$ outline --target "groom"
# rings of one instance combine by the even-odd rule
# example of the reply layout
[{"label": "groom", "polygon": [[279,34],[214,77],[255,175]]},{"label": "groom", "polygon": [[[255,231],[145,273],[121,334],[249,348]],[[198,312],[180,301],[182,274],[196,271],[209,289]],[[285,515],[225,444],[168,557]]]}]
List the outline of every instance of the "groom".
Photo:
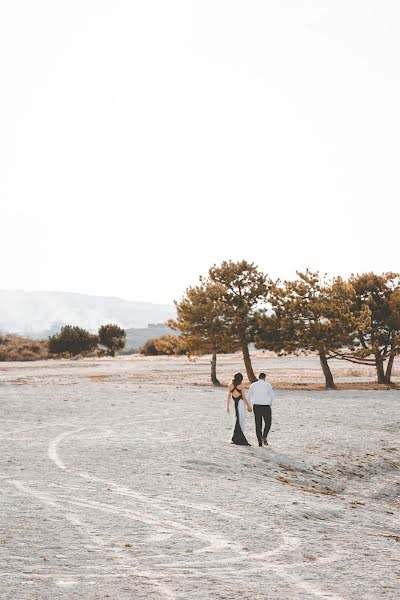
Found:
[{"label": "groom", "polygon": [[[268,445],[267,437],[271,427],[271,421],[272,417],[271,410],[272,402],[274,398],[273,388],[266,380],[266,373],[260,373],[259,380],[251,384],[248,395],[248,399],[253,406],[257,439],[258,439],[258,446]],[[264,419],[264,430],[262,433],[262,422]]]}]

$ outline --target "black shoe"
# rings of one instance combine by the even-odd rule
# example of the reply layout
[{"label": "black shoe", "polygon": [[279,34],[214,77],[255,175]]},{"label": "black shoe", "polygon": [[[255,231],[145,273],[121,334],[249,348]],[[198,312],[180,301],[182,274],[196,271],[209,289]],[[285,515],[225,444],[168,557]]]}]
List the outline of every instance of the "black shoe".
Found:
[{"label": "black shoe", "polygon": [[268,446],[269,445],[267,439],[268,438],[263,438],[263,441],[264,445]]},{"label": "black shoe", "polygon": [[259,443],[258,446],[261,447],[264,445],[261,443]]}]

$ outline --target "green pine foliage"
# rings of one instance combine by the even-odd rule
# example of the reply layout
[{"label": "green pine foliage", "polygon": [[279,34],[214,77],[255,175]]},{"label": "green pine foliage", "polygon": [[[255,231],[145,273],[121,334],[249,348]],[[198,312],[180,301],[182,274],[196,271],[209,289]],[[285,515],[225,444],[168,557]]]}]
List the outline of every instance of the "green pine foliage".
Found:
[{"label": "green pine foliage", "polygon": [[63,327],[59,333],[49,337],[48,345],[50,353],[58,355],[67,354],[71,357],[86,352],[94,351],[98,347],[99,340],[98,336],[91,334],[83,328],[76,326],[67,325]]},{"label": "green pine foliage", "polygon": [[109,355],[114,357],[116,352],[121,350],[125,347],[126,341],[126,331],[117,325],[115,324],[107,324],[101,326],[98,331],[98,337],[100,345],[106,347]]},{"label": "green pine foliage", "polygon": [[174,330],[179,331],[181,339],[189,354],[194,355],[212,354],[213,358],[211,364],[211,380],[214,385],[219,385],[216,370],[217,353],[235,352],[240,346],[240,340],[231,334],[224,304],[221,299],[224,289],[221,285],[208,281],[187,289],[183,297],[179,302],[175,302],[177,310],[177,319],[168,321],[168,325]]}]

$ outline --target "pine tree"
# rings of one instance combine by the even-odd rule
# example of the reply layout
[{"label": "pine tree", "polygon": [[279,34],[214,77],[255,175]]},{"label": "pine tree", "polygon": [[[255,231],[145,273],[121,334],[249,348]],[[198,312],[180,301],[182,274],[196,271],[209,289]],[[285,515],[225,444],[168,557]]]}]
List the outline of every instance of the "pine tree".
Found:
[{"label": "pine tree", "polygon": [[125,347],[126,341],[126,331],[117,325],[115,324],[107,324],[103,325],[99,328],[98,335],[100,344],[108,349],[108,353],[113,357],[115,356],[115,352],[121,350]]},{"label": "pine tree", "polygon": [[268,290],[267,278],[265,274],[261,272],[255,264],[243,260],[239,262],[223,261],[219,267],[215,265],[209,269],[208,277],[202,280],[206,285],[212,283],[220,285],[220,298],[223,309],[221,314],[227,327],[227,332],[233,340],[238,340],[242,351],[247,375],[250,382],[257,381],[251,362],[248,344],[253,341],[256,321],[255,317],[258,309],[266,303]]},{"label": "pine tree", "polygon": [[211,380],[214,385],[219,385],[216,369],[218,353],[233,352],[240,347],[239,341],[232,336],[226,322],[226,305],[220,300],[224,290],[220,285],[209,282],[204,282],[197,286],[189,287],[180,301],[175,303],[177,308],[177,319],[167,322],[170,327],[180,332],[183,342],[190,354],[197,355],[211,354]]},{"label": "pine tree", "polygon": [[[377,373],[377,382],[383,384],[390,384],[393,366],[396,355],[400,354],[400,274],[389,272],[378,275],[371,272],[352,276],[349,281],[354,290],[355,295],[352,305],[352,310],[356,319],[360,321],[356,333],[356,338],[353,345],[350,349],[338,350],[335,354],[335,358],[358,364],[375,366]],[[369,318],[362,318],[367,314]],[[387,360],[386,371],[385,365]]]},{"label": "pine tree", "polygon": [[318,273],[307,270],[305,273],[297,272],[298,278],[293,281],[278,281],[270,285],[269,300],[273,311],[271,315],[260,312],[258,316],[258,330],[256,336],[256,346],[274,351],[282,355],[317,352],[325,379],[326,389],[333,389],[335,384],[328,360],[336,357],[336,352],[345,347],[353,347],[358,326],[369,317],[362,310],[357,318],[351,310],[356,297],[353,287],[339,277],[329,280]]},{"label": "pine tree", "polygon": [[59,333],[49,337],[49,352],[55,354],[60,354],[67,353],[71,356],[75,356],[83,352],[88,352],[94,350],[97,346],[99,342],[98,336],[91,334],[84,329],[76,326],[64,325]]}]

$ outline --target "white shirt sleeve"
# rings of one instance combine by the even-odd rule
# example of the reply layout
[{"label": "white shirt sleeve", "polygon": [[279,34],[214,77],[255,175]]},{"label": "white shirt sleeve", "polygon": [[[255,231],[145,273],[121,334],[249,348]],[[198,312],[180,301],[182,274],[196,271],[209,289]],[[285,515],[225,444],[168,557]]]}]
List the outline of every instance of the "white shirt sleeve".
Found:
[{"label": "white shirt sleeve", "polygon": [[272,404],[274,399],[275,398],[273,389],[270,383],[269,386],[269,392],[270,404],[272,408]]}]

